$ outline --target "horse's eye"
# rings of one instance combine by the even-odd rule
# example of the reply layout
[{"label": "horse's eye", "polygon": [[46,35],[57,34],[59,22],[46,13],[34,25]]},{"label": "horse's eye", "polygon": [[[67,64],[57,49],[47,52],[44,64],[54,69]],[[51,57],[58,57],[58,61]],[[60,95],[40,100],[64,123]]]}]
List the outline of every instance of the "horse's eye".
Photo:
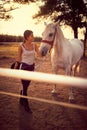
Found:
[{"label": "horse's eye", "polygon": [[50,32],[49,37],[52,37],[53,33],[51,33]]}]

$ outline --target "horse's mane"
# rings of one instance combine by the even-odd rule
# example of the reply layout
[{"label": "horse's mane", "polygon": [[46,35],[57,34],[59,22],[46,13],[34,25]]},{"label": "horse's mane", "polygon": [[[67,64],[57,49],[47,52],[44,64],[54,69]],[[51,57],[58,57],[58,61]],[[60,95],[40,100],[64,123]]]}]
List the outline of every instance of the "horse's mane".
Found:
[{"label": "horse's mane", "polygon": [[57,26],[57,32],[59,36],[58,38],[61,40],[65,39],[64,35],[60,27],[59,26],[58,24]]},{"label": "horse's mane", "polygon": [[[63,47],[62,46],[63,46],[63,44],[66,41],[63,33],[61,29],[58,25],[56,26],[56,36],[55,36],[55,40],[54,40],[54,48],[58,49],[56,51],[58,51],[58,53],[56,54],[61,55]],[[57,47],[57,48],[56,47]]]}]

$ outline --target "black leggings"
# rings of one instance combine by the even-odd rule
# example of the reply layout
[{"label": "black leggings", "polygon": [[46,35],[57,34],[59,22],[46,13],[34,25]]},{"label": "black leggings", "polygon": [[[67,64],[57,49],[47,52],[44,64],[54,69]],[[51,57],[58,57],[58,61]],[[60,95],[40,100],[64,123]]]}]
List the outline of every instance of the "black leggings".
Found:
[{"label": "black leggings", "polygon": [[[22,78],[21,82],[23,87],[23,95],[27,95],[27,90],[29,85],[31,81],[29,80],[23,80]],[[21,66],[21,70],[34,71],[34,67],[35,65],[34,64],[30,65],[26,64],[27,63],[22,63]]]}]

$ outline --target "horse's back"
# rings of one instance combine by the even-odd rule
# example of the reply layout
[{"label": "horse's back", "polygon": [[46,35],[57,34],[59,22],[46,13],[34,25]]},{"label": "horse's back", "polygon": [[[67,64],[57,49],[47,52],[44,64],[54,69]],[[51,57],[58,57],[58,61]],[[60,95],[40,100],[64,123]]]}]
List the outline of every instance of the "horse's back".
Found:
[{"label": "horse's back", "polygon": [[74,60],[73,58],[74,62],[76,62],[81,59],[82,55],[83,57],[84,50],[84,46],[83,42],[78,39],[73,39],[69,40],[72,46],[73,56]]},{"label": "horse's back", "polygon": [[72,45],[80,47],[84,50],[84,45],[82,41],[78,39],[73,39],[69,40]]}]

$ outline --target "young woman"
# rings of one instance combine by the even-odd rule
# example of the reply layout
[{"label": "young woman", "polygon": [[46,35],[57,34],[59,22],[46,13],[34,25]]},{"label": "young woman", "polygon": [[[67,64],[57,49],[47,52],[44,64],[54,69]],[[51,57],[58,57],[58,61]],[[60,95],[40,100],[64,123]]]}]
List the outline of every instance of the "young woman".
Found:
[{"label": "young woman", "polygon": [[[38,55],[39,54],[39,50],[36,44],[33,43],[34,39],[33,32],[30,30],[26,30],[24,33],[24,44],[23,42],[20,46],[19,44],[18,50],[18,54],[17,61],[14,68],[16,69],[19,63],[21,63],[20,66],[20,68],[21,70],[34,71],[35,63],[35,53],[36,51]],[[29,85],[31,81],[29,80],[21,80],[21,81],[23,88],[24,89],[22,89],[20,94],[26,96],[27,96],[27,92]],[[32,113],[32,112],[29,106],[28,101],[26,98],[20,98],[20,104],[24,106],[25,110],[31,113]]]}]

